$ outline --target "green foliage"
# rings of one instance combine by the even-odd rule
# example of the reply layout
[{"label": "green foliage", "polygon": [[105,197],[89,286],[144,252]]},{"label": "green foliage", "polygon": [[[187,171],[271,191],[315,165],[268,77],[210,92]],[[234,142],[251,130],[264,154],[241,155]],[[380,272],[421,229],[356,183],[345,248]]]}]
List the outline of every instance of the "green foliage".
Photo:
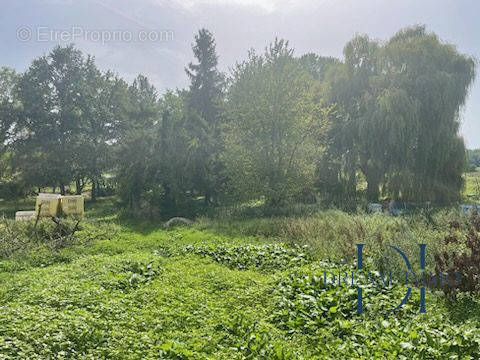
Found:
[{"label": "green foliage", "polygon": [[288,248],[279,244],[269,244],[265,245],[252,245],[230,246],[199,246],[189,245],[182,250],[187,253],[192,253],[203,256],[208,256],[217,262],[222,263],[233,269],[244,270],[253,267],[262,270],[271,271],[304,265],[310,261],[309,256],[298,247]]},{"label": "green foliage", "polygon": [[[15,88],[19,80],[19,76],[13,69],[2,67],[0,67],[0,153],[3,158],[5,147],[5,145],[9,144],[12,140],[11,128],[15,121],[19,105],[14,93]],[[0,175],[4,176],[3,171]]]},{"label": "green foliage", "polygon": [[[421,26],[402,29],[383,43],[358,34],[344,46],[344,61],[311,53],[296,57],[287,41],[275,39],[261,55],[251,51],[245,61],[236,64],[227,78],[219,71],[215,40],[210,30],[200,29],[191,47],[196,60],[185,68],[190,83],[188,89],[167,92],[161,96],[145,76],[140,75],[130,85],[110,71],[99,71],[92,56],[87,56],[73,46],[57,46],[47,55],[36,58],[22,75],[3,67],[0,72],[0,187],[19,196],[50,185],[65,194],[73,184],[77,195],[91,189],[91,200],[116,190],[129,217],[150,217],[194,216],[210,212],[212,207],[255,201],[264,202],[269,211],[291,204],[327,204],[351,211],[367,201],[378,201],[380,197],[443,204],[452,203],[460,199],[466,155],[463,141],[459,135],[459,115],[475,74],[475,61]],[[473,170],[476,153],[471,150],[469,164]],[[358,186],[364,177],[366,181],[366,193]]]},{"label": "green foliage", "polygon": [[298,244],[305,247],[304,251],[315,258],[341,261],[354,262],[356,255],[356,244],[365,243],[365,256],[374,259],[377,267],[381,268],[387,265],[393,269],[403,269],[402,260],[391,250],[385,249],[388,244],[395,244],[405,252],[409,258],[418,259],[418,243],[427,243],[427,264],[433,272],[433,257],[436,252],[442,252],[445,248],[442,240],[449,232],[448,222],[454,220],[461,220],[460,216],[456,210],[442,210],[431,213],[426,211],[419,211],[410,215],[399,218],[391,217],[387,215],[348,214],[344,212],[332,210],[318,211],[300,216],[284,216],[256,218],[202,218],[194,225],[197,229],[213,231],[218,234],[239,237],[252,236],[275,240],[288,244]]},{"label": "green foliage", "polygon": [[227,105],[228,122],[226,126],[226,147],[224,157],[227,175],[232,188],[231,197],[243,200],[265,198],[267,203],[278,205],[303,193],[311,193],[316,160],[323,147],[317,142],[324,131],[328,117],[328,110],[322,108],[318,102],[321,96],[311,73],[294,58],[293,51],[285,40],[276,40],[266,50],[265,54],[258,55],[251,51],[248,59],[234,68],[228,94]]},{"label": "green foliage", "polygon": [[[315,234],[314,242],[324,244],[314,249],[323,260],[333,254],[324,251],[346,247],[345,242],[355,242],[387,219],[377,215],[352,215],[331,211],[312,218],[280,218],[256,220],[238,220],[221,224],[205,220],[199,226],[202,230],[187,228],[165,231],[156,224],[86,222],[77,234],[78,240],[66,247],[57,249],[32,247],[0,261],[0,303],[2,310],[0,321],[0,358],[22,359],[78,358],[255,359],[448,358],[475,358],[479,351],[479,300],[474,296],[458,295],[456,302],[448,302],[439,293],[427,291],[427,314],[418,315],[419,289],[413,288],[410,301],[392,315],[386,312],[398,304],[407,289],[400,283],[385,289],[365,285],[364,314],[356,315],[356,289],[322,284],[324,271],[350,271],[354,266],[310,258],[310,248],[292,248],[277,242],[280,235],[303,242]],[[434,226],[419,216],[405,221],[416,235],[422,234],[430,246],[443,235],[443,225],[456,218],[454,213],[433,214]],[[374,241],[365,246],[365,264],[371,268],[378,265],[366,262],[398,232],[399,224],[391,223],[381,231],[385,241],[373,249]],[[394,242],[403,250],[408,242],[395,238]],[[87,215],[100,213],[105,210],[87,208]],[[407,255],[416,260],[418,249]],[[45,234],[49,233],[50,223],[45,221]],[[95,206],[106,207],[100,200]],[[220,235],[229,229],[230,236]],[[17,226],[28,227],[28,222]]]},{"label": "green foliage", "polygon": [[121,140],[116,149],[117,164],[115,177],[120,196],[129,215],[150,217],[167,216],[174,216],[179,209],[186,210],[192,201],[191,194],[186,193],[192,187],[191,160],[189,145],[190,136],[185,124],[185,97],[180,93],[167,92],[161,99],[157,99],[156,91],[146,78],[140,76],[130,89],[130,125],[120,133]]},{"label": "green foliage", "polygon": [[24,198],[27,192],[26,188],[22,182],[13,180],[9,180],[5,181],[0,181],[0,198],[6,200],[14,200]]},{"label": "green foliage", "polygon": [[95,186],[101,178],[104,171],[111,167],[111,143],[115,138],[123,110],[120,93],[125,89],[125,83],[110,73],[103,74],[97,69],[92,57],[84,55],[72,46],[54,48],[50,54],[35,59],[29,68],[20,78],[13,92],[15,100],[20,104],[15,114],[15,132],[12,136],[14,153],[13,162],[15,171],[21,171],[22,180],[29,186],[60,186],[61,192],[65,193],[65,187],[75,179],[77,187],[76,192],[80,194],[88,178],[94,183],[93,197],[95,197]]},{"label": "green foliage", "polygon": [[338,178],[354,184],[355,168],[360,169],[367,179],[367,198],[377,202],[382,187],[383,195],[413,201],[431,201],[439,203],[448,203],[459,199],[465,160],[465,145],[459,135],[459,110],[464,103],[475,74],[475,64],[472,58],[459,53],[453,45],[441,42],[435,34],[427,32],[425,27],[418,26],[401,30],[383,45],[364,36],[357,36],[346,45],[344,51],[345,63],[330,75],[331,84],[330,101],[338,104],[341,115],[339,120],[333,124],[333,135],[340,134],[340,138],[333,142],[329,157],[325,159],[326,163],[336,171]]},{"label": "green foliage", "polygon": [[301,56],[298,60],[301,65],[310,73],[315,80],[322,82],[326,80],[327,76],[334,68],[340,64],[340,62],[338,59],[331,57],[324,57],[317,55],[313,53],[309,53]]},{"label": "green foliage", "polygon": [[225,117],[221,116],[223,99],[224,77],[217,69],[218,59],[215,41],[211,32],[206,29],[201,29],[195,37],[195,41],[192,45],[192,49],[198,64],[190,63],[185,70],[191,82],[186,97],[187,120],[185,125],[189,133],[190,169],[193,175],[192,188],[203,195],[206,203],[217,202],[219,189],[221,185],[221,173],[222,165],[220,161],[220,155],[223,149],[223,143],[221,133],[221,127]]},{"label": "green foliage", "polygon": [[81,97],[85,95],[85,86],[84,77],[87,67],[92,65],[89,59],[85,59],[81,52],[70,46],[65,48],[57,47],[47,56],[41,57],[35,60],[27,71],[21,78],[17,90],[18,97],[22,107],[16,129],[21,135],[17,137],[15,142],[16,152],[16,162],[25,175],[27,180],[34,181],[31,185],[43,186],[57,184],[63,187],[73,179],[73,159],[75,155],[75,148],[82,134],[81,129],[86,119],[83,115],[85,110],[82,106]]},{"label": "green foliage", "polygon": [[469,201],[477,199],[480,199],[480,171],[475,171],[477,172],[469,172],[464,175],[465,179],[465,185],[464,194],[468,199]]},{"label": "green foliage", "polygon": [[112,289],[121,290],[125,292],[133,288],[137,288],[138,286],[148,284],[160,274],[160,270],[153,265],[153,260],[146,264],[142,263],[128,261],[119,269],[120,271],[114,273],[115,281],[109,281],[102,283],[102,286],[107,289]]},{"label": "green foliage", "polygon": [[[389,309],[395,307],[404,295],[406,288],[399,285],[386,288],[377,288],[373,286],[364,287],[364,314],[356,314],[356,288],[323,283],[323,271],[332,271],[334,267],[330,264],[316,264],[313,268],[290,272],[279,280],[275,293],[276,309],[271,318],[273,323],[292,334],[302,333],[308,336],[310,346],[315,349],[312,358],[380,358],[391,359],[455,357],[473,358],[479,347],[478,339],[479,331],[472,320],[460,323],[448,318],[448,310],[437,298],[429,302],[431,312],[421,316],[417,314],[419,301],[418,296],[413,294],[408,303],[394,313],[388,313]],[[465,338],[461,331],[467,332]],[[427,296],[434,297],[430,292]]]},{"label": "green foliage", "polygon": [[[280,327],[290,332],[298,331],[309,334],[315,334],[317,330],[326,327],[330,327],[332,323],[336,323],[340,319],[351,319],[356,309],[356,305],[357,293],[356,288],[338,286],[324,283],[323,272],[310,272],[290,270],[284,278],[280,279],[275,291],[276,291],[277,310],[273,315],[272,321]],[[332,281],[331,276],[337,277],[341,268],[324,268],[324,271],[336,271],[332,274],[328,273],[329,279],[328,281]],[[343,325],[344,330],[348,330],[349,325],[346,321]],[[349,269],[343,269],[344,272]],[[341,332],[337,335],[343,335]]]},{"label": "green foliage", "polygon": [[244,318],[234,314],[231,318],[227,319],[226,324],[221,324],[218,328],[223,330],[227,333],[219,342],[224,346],[228,345],[230,350],[235,352],[237,357],[243,359],[248,359],[265,358],[279,360],[294,359],[298,358],[299,353],[286,347],[284,343],[275,340],[272,336],[269,330],[259,325],[259,322]]},{"label": "green foliage", "polygon": [[85,116],[87,120],[82,128],[83,132],[81,141],[78,145],[75,160],[75,169],[74,176],[76,184],[76,194],[81,193],[85,186],[86,180],[90,180],[92,186],[91,197],[95,202],[97,196],[101,196],[108,188],[104,176],[107,171],[112,171],[115,163],[115,153],[113,144],[119,139],[122,130],[130,119],[127,118],[128,110],[127,106],[128,86],[125,81],[110,72],[101,73],[92,65],[87,75],[87,94],[82,99],[85,109]]}]

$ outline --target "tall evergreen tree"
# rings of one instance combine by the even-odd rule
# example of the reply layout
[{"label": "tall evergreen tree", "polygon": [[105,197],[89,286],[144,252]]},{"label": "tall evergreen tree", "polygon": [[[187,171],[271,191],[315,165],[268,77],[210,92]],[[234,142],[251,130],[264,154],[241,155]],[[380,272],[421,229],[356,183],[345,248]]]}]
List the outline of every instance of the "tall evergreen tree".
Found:
[{"label": "tall evergreen tree", "polygon": [[204,195],[206,203],[217,202],[217,190],[221,185],[221,171],[220,154],[222,149],[221,130],[221,112],[224,78],[217,68],[218,60],[215,41],[211,32],[206,29],[201,29],[195,37],[195,41],[191,48],[198,63],[190,63],[185,70],[191,82],[187,97],[188,117],[187,127],[191,137],[190,146],[193,176],[195,190]]}]

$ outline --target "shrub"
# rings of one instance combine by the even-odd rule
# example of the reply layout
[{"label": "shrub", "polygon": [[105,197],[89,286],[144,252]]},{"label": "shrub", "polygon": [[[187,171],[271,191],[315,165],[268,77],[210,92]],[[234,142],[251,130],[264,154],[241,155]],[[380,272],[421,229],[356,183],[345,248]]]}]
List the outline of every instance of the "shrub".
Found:
[{"label": "shrub", "polygon": [[106,238],[112,236],[107,231],[97,224],[94,226],[70,218],[56,219],[51,220],[42,218],[37,221],[15,221],[2,218],[0,221],[0,259],[8,258],[20,252],[30,251],[41,247],[45,247],[50,250],[56,251],[74,244],[88,242],[94,239],[101,238]]},{"label": "shrub", "polygon": [[[477,292],[480,288],[479,280],[480,274],[480,216],[475,213],[465,225],[457,221],[450,221],[450,227],[451,231],[444,239],[445,245],[454,244],[456,250],[450,251],[444,251],[435,255],[436,269],[437,273],[446,273],[450,274],[457,273],[460,275],[460,283],[455,286],[442,286],[444,292],[448,297],[455,298],[458,291],[473,293]],[[466,228],[466,235],[462,236],[459,232],[462,228]],[[465,249],[459,253],[458,249]]]}]

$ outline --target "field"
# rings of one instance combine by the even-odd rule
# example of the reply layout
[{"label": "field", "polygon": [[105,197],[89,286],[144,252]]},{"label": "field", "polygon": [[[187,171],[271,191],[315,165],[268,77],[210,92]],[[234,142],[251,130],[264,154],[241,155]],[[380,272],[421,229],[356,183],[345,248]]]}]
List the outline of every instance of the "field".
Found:
[{"label": "field", "polygon": [[[429,220],[419,215],[392,222],[386,215],[350,215],[337,211],[321,212],[300,218],[290,217],[226,220],[199,219],[193,227],[164,230],[160,223],[133,223],[116,217],[114,199],[103,199],[94,206],[88,204],[87,220],[76,234],[75,241],[67,246],[53,247],[47,241],[33,243],[2,257],[0,264],[0,359],[7,359],[281,359],[294,359],[475,358],[480,350],[480,300],[476,297],[460,294],[455,301],[448,301],[441,292],[427,291],[426,314],[419,314],[419,290],[415,288],[408,303],[392,314],[387,311],[397,305],[407,289],[398,282],[387,289],[371,286],[365,289],[364,314],[355,314],[357,292],[355,288],[322,283],[323,271],[351,271],[355,265],[355,243],[366,242],[365,259],[393,241],[418,265],[416,245],[398,229],[408,227],[413,237],[420,237],[428,244],[427,265],[431,266],[433,253],[441,250],[441,239],[447,232],[446,220],[459,215],[452,211],[435,213]],[[367,239],[379,227],[381,236]]]},{"label": "field", "polygon": [[465,174],[465,188],[464,193],[468,200],[468,195],[476,195],[476,200],[480,199],[480,171],[476,171],[478,172],[470,172]]}]

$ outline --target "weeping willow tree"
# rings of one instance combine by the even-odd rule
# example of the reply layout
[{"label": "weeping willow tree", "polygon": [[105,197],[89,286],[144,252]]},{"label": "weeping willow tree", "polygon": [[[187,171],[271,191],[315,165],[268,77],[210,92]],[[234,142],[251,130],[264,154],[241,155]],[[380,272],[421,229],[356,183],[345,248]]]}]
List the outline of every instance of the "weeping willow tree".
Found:
[{"label": "weeping willow tree", "polygon": [[[442,42],[434,33],[427,32],[424,26],[417,26],[399,31],[384,47],[381,60],[389,87],[401,89],[410,99],[411,107],[405,120],[415,131],[408,132],[408,139],[403,139],[410,144],[405,162],[398,168],[407,170],[400,179],[391,173],[388,188],[394,191],[396,195],[409,200],[444,202],[454,201],[458,198],[463,184],[462,175],[466,160],[466,152],[463,140],[459,135],[461,109],[465,102],[470,87],[475,77],[475,63],[473,59],[458,52],[454,45]],[[410,175],[408,179],[404,179],[406,174]]]},{"label": "weeping willow tree", "polygon": [[336,177],[339,189],[343,189],[347,195],[356,192],[356,174],[358,167],[366,177],[368,186],[367,193],[369,198],[376,199],[379,195],[379,185],[383,178],[385,166],[384,151],[386,145],[382,142],[383,136],[383,126],[378,126],[378,116],[374,116],[379,88],[375,79],[379,78],[378,56],[380,45],[365,35],[358,35],[347,43],[344,49],[345,61],[327,76],[327,80],[331,83],[329,91],[329,101],[338,105],[339,113],[330,130],[330,142],[326,161],[321,162],[320,178],[327,168],[337,173]]},{"label": "weeping willow tree", "polygon": [[443,42],[433,33],[427,32],[424,26],[416,26],[399,31],[384,45],[365,36],[357,36],[348,43],[344,49],[345,63],[331,79],[331,101],[339,104],[346,127],[346,132],[351,140],[350,144],[342,149],[342,154],[353,153],[358,169],[364,174],[367,181],[367,197],[371,200],[378,200],[381,188],[384,195],[411,201],[431,201],[439,203],[451,202],[458,199],[462,185],[462,175],[465,164],[465,146],[459,134],[460,112],[475,76],[475,63],[473,59],[458,52],[454,45]]}]

